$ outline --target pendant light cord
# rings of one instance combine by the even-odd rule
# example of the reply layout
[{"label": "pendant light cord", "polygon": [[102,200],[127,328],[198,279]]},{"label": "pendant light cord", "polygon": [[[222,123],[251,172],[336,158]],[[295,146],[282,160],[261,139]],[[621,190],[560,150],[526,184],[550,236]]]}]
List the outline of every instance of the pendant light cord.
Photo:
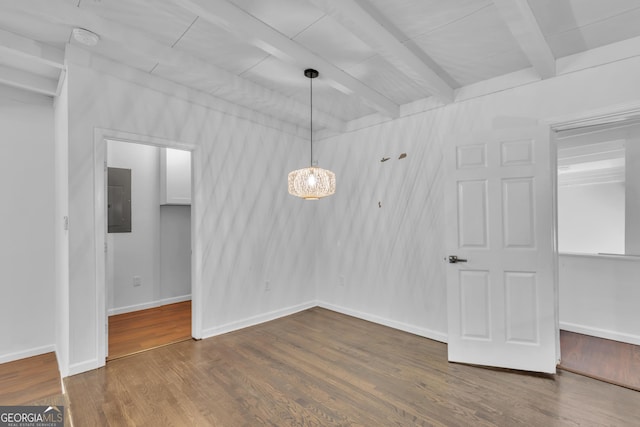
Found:
[{"label": "pendant light cord", "polygon": [[310,162],[310,166],[313,166],[313,91],[312,86],[313,78],[309,78],[310,82],[310,143],[311,149],[310,151],[311,155]]}]

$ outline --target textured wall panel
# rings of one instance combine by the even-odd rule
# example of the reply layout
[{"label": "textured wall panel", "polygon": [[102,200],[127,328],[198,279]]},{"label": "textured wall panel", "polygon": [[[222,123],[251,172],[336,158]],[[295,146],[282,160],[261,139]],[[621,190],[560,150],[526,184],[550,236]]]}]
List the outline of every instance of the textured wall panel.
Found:
[{"label": "textured wall panel", "polygon": [[[444,264],[440,255],[444,234],[442,136],[438,132],[443,129],[435,124],[442,116],[436,113],[408,118],[323,141],[318,144],[318,160],[320,165],[333,170],[337,178],[337,188],[335,196],[317,203],[317,226],[321,244],[316,273],[318,299],[339,306],[420,328],[429,336],[429,331],[446,332],[446,296]],[[399,159],[401,153],[407,153],[407,158]],[[381,162],[382,157],[390,157],[387,161]]]},{"label": "textured wall panel", "polygon": [[54,302],[56,294],[54,277],[56,273],[54,260],[57,226],[63,222],[54,222],[55,193],[54,178],[54,112],[50,101],[43,97],[43,101],[29,99],[28,94],[21,96],[21,91],[7,90],[0,86],[0,127],[3,137],[0,159],[0,193],[2,197],[0,204],[0,317],[0,363],[45,352],[51,351],[56,339]]}]

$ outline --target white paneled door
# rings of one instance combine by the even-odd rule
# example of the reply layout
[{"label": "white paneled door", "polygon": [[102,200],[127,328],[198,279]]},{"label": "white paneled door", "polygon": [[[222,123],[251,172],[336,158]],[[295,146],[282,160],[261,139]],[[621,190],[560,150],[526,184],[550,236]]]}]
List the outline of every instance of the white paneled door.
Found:
[{"label": "white paneled door", "polygon": [[446,190],[447,238],[448,338],[449,361],[540,372],[555,373],[558,356],[557,292],[555,268],[555,252],[552,162],[548,126],[522,129],[511,129],[477,135],[451,138],[446,146],[447,177]]}]

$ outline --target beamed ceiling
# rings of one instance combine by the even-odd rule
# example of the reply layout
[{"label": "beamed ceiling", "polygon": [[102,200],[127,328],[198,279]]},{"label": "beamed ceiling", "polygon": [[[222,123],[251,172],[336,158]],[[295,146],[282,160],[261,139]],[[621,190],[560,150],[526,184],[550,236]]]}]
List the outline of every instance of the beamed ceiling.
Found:
[{"label": "beamed ceiling", "polygon": [[[78,0],[0,0],[0,83],[54,96],[59,90],[67,45],[149,74],[301,127],[308,126],[308,82],[302,71],[310,67],[319,70],[321,78],[314,80],[314,126],[335,131],[343,130],[348,122],[372,115],[388,118],[398,117],[406,106],[427,100],[435,105],[453,102],[460,88],[523,70],[531,70],[540,80],[555,76],[557,59],[640,36],[640,0]],[[83,46],[71,37],[73,28],[85,28],[99,35],[101,41],[94,47]]]}]

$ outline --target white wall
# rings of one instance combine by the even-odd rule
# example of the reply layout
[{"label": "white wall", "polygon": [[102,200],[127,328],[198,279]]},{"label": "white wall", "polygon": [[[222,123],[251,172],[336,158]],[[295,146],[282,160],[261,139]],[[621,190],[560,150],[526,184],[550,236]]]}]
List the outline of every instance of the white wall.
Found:
[{"label": "white wall", "polygon": [[[444,240],[443,173],[441,140],[445,133],[446,109],[436,111],[373,127],[321,142],[318,151],[319,164],[334,171],[337,178],[336,196],[318,204],[320,236],[318,262],[316,273],[318,299],[327,307],[445,341],[447,332],[446,313],[445,267],[442,261]],[[402,152],[408,153],[406,159],[397,159]],[[392,157],[382,164],[381,157]]]},{"label": "white wall", "polygon": [[[442,164],[445,137],[516,126],[524,126],[543,120],[599,110],[605,107],[636,102],[640,97],[640,87],[636,78],[640,73],[640,57],[629,59],[506,90],[326,139],[318,144],[319,164],[333,170],[337,177],[337,190],[330,202],[317,204],[321,241],[317,243],[320,251],[316,273],[318,299],[326,306],[396,326],[438,339],[446,340],[447,324],[446,315],[445,254],[444,235],[445,221],[443,208],[445,171]],[[403,151],[409,156],[403,160],[396,159]],[[393,159],[380,164],[382,156],[388,156]],[[345,276],[345,286],[340,286],[340,276]]]},{"label": "white wall", "polygon": [[173,301],[191,293],[191,209],[189,205],[165,205],[160,207],[160,299],[166,301]]},{"label": "white wall", "polygon": [[640,289],[638,277],[640,277],[640,258],[626,257],[612,257],[573,255],[560,255],[559,271],[560,279],[560,325],[562,329],[640,345],[640,316],[638,306],[640,299]]},{"label": "white wall", "polygon": [[558,243],[560,252],[585,253],[597,254],[602,253],[608,253],[625,254],[625,183],[605,183],[574,186],[562,186],[558,188]]},{"label": "white wall", "polygon": [[[110,313],[119,313],[149,307],[145,304],[160,300],[160,217],[159,194],[160,181],[159,162],[159,149],[153,146],[115,141],[109,141],[107,145],[107,161],[108,167],[131,169],[131,201],[132,227],[130,233],[109,233],[107,237],[109,251],[107,256],[109,270],[106,277],[112,277],[112,282],[107,284],[109,299],[108,309]],[[134,288],[133,283],[134,276],[140,277],[141,285]]]},{"label": "white wall", "polygon": [[51,98],[26,93],[0,85],[0,129],[3,141],[0,145],[0,193],[3,199],[0,205],[0,298],[0,363],[47,352],[54,351],[56,340],[56,297],[55,292],[56,278],[54,262],[55,252],[54,226],[62,227],[62,222],[54,222],[55,203],[54,168],[54,119],[53,102]]},{"label": "white wall", "polygon": [[634,137],[628,139],[626,144],[625,163],[626,187],[626,211],[625,215],[626,221],[626,229],[625,254],[640,255],[640,137],[634,135]]},{"label": "white wall", "polygon": [[[148,89],[94,71],[71,60],[69,67],[69,176],[70,196],[69,207],[72,223],[70,234],[70,373],[96,368],[105,362],[98,355],[96,314],[95,261],[93,164],[94,160],[94,128],[109,129],[192,144],[197,147],[194,153],[194,226],[197,230],[194,257],[202,284],[202,335],[207,336],[308,306],[315,298],[313,285],[309,283],[314,263],[300,248],[315,241],[316,231],[309,227],[309,218],[314,218],[314,205],[292,198],[286,191],[286,176],[289,171],[306,163],[308,143],[283,129],[234,117],[191,102]],[[265,280],[270,280],[270,291],[265,290]]]},{"label": "white wall", "polygon": [[56,284],[55,288],[56,310],[55,326],[56,330],[56,354],[60,372],[63,377],[68,375],[69,355],[69,236],[68,226],[64,226],[65,219],[68,219],[69,182],[68,177],[68,83],[65,75],[61,88],[59,96],[55,98],[54,109],[55,145],[54,143],[55,185],[55,218],[54,222],[55,244],[55,276]]}]

